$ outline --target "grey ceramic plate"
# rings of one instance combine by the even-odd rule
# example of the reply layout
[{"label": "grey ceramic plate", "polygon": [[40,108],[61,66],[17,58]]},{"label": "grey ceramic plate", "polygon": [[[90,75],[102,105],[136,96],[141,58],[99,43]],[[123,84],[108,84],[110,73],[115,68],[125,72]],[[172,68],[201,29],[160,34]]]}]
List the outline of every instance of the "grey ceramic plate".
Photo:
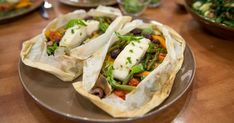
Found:
[{"label": "grey ceramic plate", "polygon": [[76,92],[73,88],[71,83],[67,83],[63,82],[52,75],[42,71],[25,65],[20,61],[19,64],[19,75],[23,86],[30,95],[40,104],[50,110],[66,117],[78,120],[79,121],[84,121],[107,122],[118,122],[136,120],[140,118],[145,118],[149,116],[156,115],[161,111],[166,109],[170,105],[180,98],[188,89],[192,82],[195,72],[195,62],[193,54],[190,48],[187,45],[184,53],[185,57],[183,65],[181,69],[177,74],[170,96],[158,107],[157,107],[142,117],[117,119],[112,117],[97,107],[88,100],[83,97]]},{"label": "grey ceramic plate", "polygon": [[9,21],[10,20],[12,20],[16,18],[26,14],[32,11],[33,11],[41,6],[43,2],[43,0],[34,0],[32,6],[28,8],[21,10],[18,11],[7,15],[5,16],[1,16],[0,19],[0,23],[5,23]]},{"label": "grey ceramic plate", "polygon": [[117,3],[116,0],[60,0],[60,2],[61,2],[68,5],[79,7],[95,7],[99,5],[112,5]]}]

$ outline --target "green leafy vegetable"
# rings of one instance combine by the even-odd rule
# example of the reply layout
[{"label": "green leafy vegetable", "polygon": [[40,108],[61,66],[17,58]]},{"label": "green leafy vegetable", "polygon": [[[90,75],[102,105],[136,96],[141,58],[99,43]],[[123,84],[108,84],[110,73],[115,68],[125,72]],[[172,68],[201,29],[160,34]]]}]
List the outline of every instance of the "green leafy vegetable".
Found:
[{"label": "green leafy vegetable", "polygon": [[58,44],[56,43],[52,44],[54,45],[48,46],[47,47],[47,53],[50,57],[50,55],[54,55],[55,50],[58,48]]},{"label": "green leafy vegetable", "polygon": [[85,21],[81,19],[74,19],[70,20],[66,25],[66,28],[70,28],[76,25],[84,26],[88,26],[85,24]]}]

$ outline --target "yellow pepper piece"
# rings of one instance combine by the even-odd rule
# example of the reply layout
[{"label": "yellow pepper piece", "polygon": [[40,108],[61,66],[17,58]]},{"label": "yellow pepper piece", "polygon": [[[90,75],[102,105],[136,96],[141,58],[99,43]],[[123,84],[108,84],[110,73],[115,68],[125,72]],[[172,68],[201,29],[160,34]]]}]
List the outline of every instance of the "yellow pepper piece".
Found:
[{"label": "yellow pepper piece", "polygon": [[112,59],[111,55],[108,54],[107,56],[107,60],[112,63],[114,63],[114,59]]},{"label": "yellow pepper piece", "polygon": [[166,44],[165,40],[162,36],[156,35],[154,35],[152,36],[154,40],[159,40],[159,41],[163,47],[164,48],[166,48]]},{"label": "yellow pepper piece", "polygon": [[149,75],[151,73],[149,71],[146,71],[142,72],[138,74],[134,75],[136,76],[139,77],[145,77]]}]

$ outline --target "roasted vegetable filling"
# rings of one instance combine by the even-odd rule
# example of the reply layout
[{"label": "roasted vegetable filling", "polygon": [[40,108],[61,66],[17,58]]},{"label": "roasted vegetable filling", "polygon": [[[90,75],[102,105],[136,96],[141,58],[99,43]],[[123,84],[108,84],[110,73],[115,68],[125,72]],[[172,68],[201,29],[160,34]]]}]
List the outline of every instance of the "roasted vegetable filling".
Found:
[{"label": "roasted vegetable filling", "polygon": [[225,25],[232,27],[234,27],[234,0],[194,0],[192,6],[193,9],[200,15],[211,21],[224,24]]},{"label": "roasted vegetable filling", "polygon": [[111,18],[107,17],[95,17],[89,16],[83,19],[74,19],[70,20],[67,24],[59,28],[54,31],[47,31],[45,35],[46,35],[47,41],[47,53],[50,57],[50,55],[54,55],[55,51],[58,47],[65,47],[71,49],[76,47],[82,44],[84,44],[88,42],[92,39],[97,37],[102,34],[106,32],[107,29],[113,20]]},{"label": "roasted vegetable filling", "polygon": [[137,87],[143,79],[147,76],[163,61],[167,54],[166,46],[165,44],[165,40],[162,34],[156,29],[151,27],[143,29],[135,29],[129,33],[125,35],[121,35],[118,33],[116,33],[118,40],[110,47],[104,62],[101,72],[100,76],[105,76],[106,80],[111,86],[114,91],[111,92],[123,99],[125,99],[125,95],[130,92]]}]

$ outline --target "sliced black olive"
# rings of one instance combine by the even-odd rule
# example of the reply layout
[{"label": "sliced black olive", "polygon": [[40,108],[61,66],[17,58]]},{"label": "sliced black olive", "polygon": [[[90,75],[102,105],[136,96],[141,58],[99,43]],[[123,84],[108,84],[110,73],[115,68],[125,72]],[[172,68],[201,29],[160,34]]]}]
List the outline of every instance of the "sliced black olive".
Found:
[{"label": "sliced black olive", "polygon": [[144,37],[150,40],[152,40],[152,38],[151,34],[143,34]]},{"label": "sliced black olive", "polygon": [[142,32],[142,30],[137,28],[131,31],[131,33],[133,33],[135,35],[140,35]]},{"label": "sliced black olive", "polygon": [[95,19],[91,16],[88,16],[84,18],[84,20],[88,21],[86,20],[91,20]]},{"label": "sliced black olive", "polygon": [[117,58],[117,57],[121,51],[119,50],[121,49],[116,49],[111,52],[111,56],[113,59]]},{"label": "sliced black olive", "polygon": [[96,88],[95,88],[91,90],[91,94],[95,95],[101,98],[105,97],[104,96],[104,92],[103,89],[102,89],[98,87]]},{"label": "sliced black olive", "polygon": [[154,39],[153,41],[152,39],[152,43],[156,44],[160,44],[160,41],[158,39]]}]

